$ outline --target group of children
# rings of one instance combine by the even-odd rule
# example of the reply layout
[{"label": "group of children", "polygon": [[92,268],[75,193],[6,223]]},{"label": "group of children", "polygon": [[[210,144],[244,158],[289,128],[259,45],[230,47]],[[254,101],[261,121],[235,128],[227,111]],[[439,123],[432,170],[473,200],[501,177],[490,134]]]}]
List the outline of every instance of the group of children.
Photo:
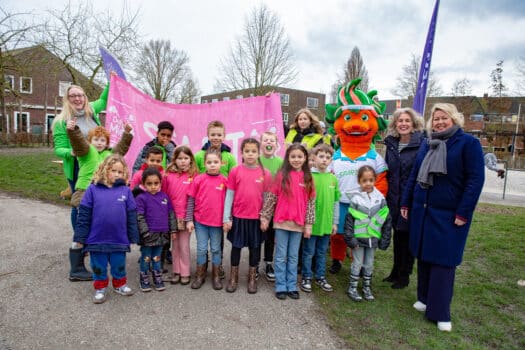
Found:
[{"label": "group of children", "polygon": [[[130,179],[125,161],[119,153],[107,156],[97,169],[79,204],[79,215],[73,240],[91,254],[95,292],[93,303],[105,302],[108,287],[107,266],[109,262],[114,290],[123,295],[133,294],[126,280],[125,253],[130,251],[130,244],[140,244],[140,289],[144,292],[151,291],[150,271],[153,277],[153,288],[160,291],[165,289],[162,273],[163,247],[171,247],[173,273],[168,280],[173,284],[190,284],[190,235],[194,230],[197,243],[196,272],[190,288],[198,289],[205,283],[209,259],[212,266],[212,288],[222,290],[224,233],[231,244],[230,272],[225,291],[232,293],[238,288],[239,268],[242,247],[249,249],[248,293],[256,293],[259,263],[264,242],[265,275],[269,281],[275,281],[275,294],[278,299],[300,299],[297,284],[298,266],[302,267],[301,289],[306,292],[312,291],[312,279],[323,290],[329,292],[333,289],[326,279],[326,254],[330,235],[336,233],[339,216],[338,201],[343,194],[351,197],[351,205],[346,218],[345,239],[353,251],[352,276],[362,269],[372,269],[375,248],[386,249],[390,241],[388,209],[382,196],[374,187],[375,173],[369,166],[359,169],[358,180],[361,192],[340,194],[337,178],[329,170],[334,150],[327,144],[319,144],[309,151],[299,143],[288,145],[283,159],[276,155],[278,144],[277,136],[270,132],[262,133],[260,140],[246,137],[241,144],[242,164],[238,165],[228,146],[224,145],[225,129],[221,121],[212,121],[207,128],[208,141],[195,156],[188,146],[176,146],[166,134],[174,133],[170,122],[160,122],[157,138],[145,146],[134,166],[136,171]],[[361,300],[355,281],[351,280],[348,294],[355,301]],[[363,292],[366,300],[373,300],[369,280],[364,280]],[[300,248],[302,252],[302,261],[298,261]]]}]

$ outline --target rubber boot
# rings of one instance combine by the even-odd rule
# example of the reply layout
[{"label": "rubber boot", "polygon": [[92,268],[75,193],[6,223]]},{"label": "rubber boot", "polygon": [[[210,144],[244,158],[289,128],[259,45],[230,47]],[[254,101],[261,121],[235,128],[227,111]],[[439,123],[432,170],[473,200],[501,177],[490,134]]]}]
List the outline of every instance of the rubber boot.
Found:
[{"label": "rubber boot", "polygon": [[363,278],[363,295],[364,299],[368,301],[372,301],[375,299],[372,293],[371,288],[371,280],[372,276],[370,275],[364,275]]},{"label": "rubber boot", "polygon": [[93,278],[92,273],[88,271],[85,267],[84,262],[84,254],[81,247],[77,249],[69,248],[69,254],[71,269],[70,268],[69,279],[71,281],[91,281]]},{"label": "rubber boot", "polygon": [[227,286],[226,289],[227,292],[231,293],[235,292],[238,286],[238,278],[239,266],[232,266],[231,269],[230,274],[230,278]]},{"label": "rubber boot", "polygon": [[140,272],[140,288],[142,292],[147,292],[151,291],[151,286],[149,278],[149,274],[146,272]]},{"label": "rubber boot", "polygon": [[161,291],[165,290],[165,286],[163,281],[162,278],[162,272],[159,270],[153,270],[152,272],[154,283],[155,290],[160,291]]},{"label": "rubber boot", "polygon": [[197,267],[194,281],[192,282],[191,287],[193,289],[198,289],[205,283],[206,269],[206,264],[202,264],[204,265],[197,265]]},{"label": "rubber boot", "polygon": [[248,280],[248,285],[247,289],[248,293],[253,294],[257,293],[257,280],[256,276],[257,274],[256,267],[249,267]]},{"label": "rubber boot", "polygon": [[362,298],[357,289],[359,280],[359,276],[351,275],[350,278],[350,283],[349,288],[347,292],[348,296],[354,301],[358,302],[362,301]]},{"label": "rubber boot", "polygon": [[217,290],[221,290],[223,287],[222,282],[219,275],[219,265],[212,265],[212,283],[213,289]]}]

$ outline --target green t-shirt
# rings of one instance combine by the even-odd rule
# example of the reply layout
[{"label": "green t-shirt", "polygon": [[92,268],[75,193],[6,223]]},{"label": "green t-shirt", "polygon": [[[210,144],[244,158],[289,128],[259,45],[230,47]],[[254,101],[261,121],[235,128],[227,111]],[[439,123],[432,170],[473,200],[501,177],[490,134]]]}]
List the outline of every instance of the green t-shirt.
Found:
[{"label": "green t-shirt", "polygon": [[336,176],[329,172],[324,173],[316,172],[312,172],[316,195],[315,212],[315,221],[312,228],[312,235],[318,236],[329,235],[332,231],[334,212],[333,214],[334,204],[340,199],[340,193]]},{"label": "green t-shirt", "polygon": [[[236,166],[237,164],[235,157],[231,153],[226,151],[221,151],[222,164],[220,169],[220,173],[226,177],[227,177],[232,168]],[[195,154],[195,160],[199,173],[204,173],[206,169],[205,170],[204,156],[206,151],[201,150]]]},{"label": "green t-shirt", "polygon": [[264,168],[268,170],[272,174],[273,178],[281,167],[283,162],[282,158],[278,156],[274,156],[270,158],[267,158],[263,156],[262,155],[259,159]]}]

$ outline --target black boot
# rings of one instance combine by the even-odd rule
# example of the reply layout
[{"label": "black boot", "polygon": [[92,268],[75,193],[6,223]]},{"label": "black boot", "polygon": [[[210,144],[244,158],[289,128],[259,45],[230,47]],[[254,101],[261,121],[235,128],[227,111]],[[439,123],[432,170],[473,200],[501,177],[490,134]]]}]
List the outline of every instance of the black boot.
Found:
[{"label": "black boot", "polygon": [[341,262],[339,260],[335,259],[333,259],[332,264],[333,265],[329,268],[329,272],[333,274],[336,274],[341,270],[342,266]]},{"label": "black boot", "polygon": [[84,254],[81,248],[76,249],[70,248],[69,252],[69,256],[71,268],[69,275],[69,281],[91,281],[93,278],[92,273],[88,271],[85,267],[84,262]]}]

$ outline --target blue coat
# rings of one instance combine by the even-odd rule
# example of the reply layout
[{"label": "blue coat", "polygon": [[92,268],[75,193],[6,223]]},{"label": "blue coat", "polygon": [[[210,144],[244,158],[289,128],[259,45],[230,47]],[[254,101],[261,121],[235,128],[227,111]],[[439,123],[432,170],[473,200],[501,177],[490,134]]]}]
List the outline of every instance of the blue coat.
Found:
[{"label": "blue coat", "polygon": [[[429,148],[428,143],[424,142],[418,153],[401,202],[402,207],[409,207],[410,237],[409,244],[412,255],[423,261],[444,266],[454,267],[461,263],[465,245],[474,210],[482,190],[484,179],[484,162],[482,149],[479,140],[459,129],[446,143],[447,147],[447,175],[441,176],[434,176],[434,185],[426,189],[422,188],[416,181],[421,164]],[[462,226],[457,226],[453,223],[456,217],[460,217],[468,222]]]},{"label": "blue coat", "polygon": [[387,136],[384,141],[386,148],[385,160],[388,166],[387,180],[388,182],[388,190],[386,198],[392,219],[392,227],[396,230],[406,232],[410,231],[408,221],[403,218],[400,214],[400,204],[402,195],[410,175],[417,153],[424,138],[424,134],[419,131],[412,133],[408,145],[401,150],[401,152],[398,151],[399,137]]}]

